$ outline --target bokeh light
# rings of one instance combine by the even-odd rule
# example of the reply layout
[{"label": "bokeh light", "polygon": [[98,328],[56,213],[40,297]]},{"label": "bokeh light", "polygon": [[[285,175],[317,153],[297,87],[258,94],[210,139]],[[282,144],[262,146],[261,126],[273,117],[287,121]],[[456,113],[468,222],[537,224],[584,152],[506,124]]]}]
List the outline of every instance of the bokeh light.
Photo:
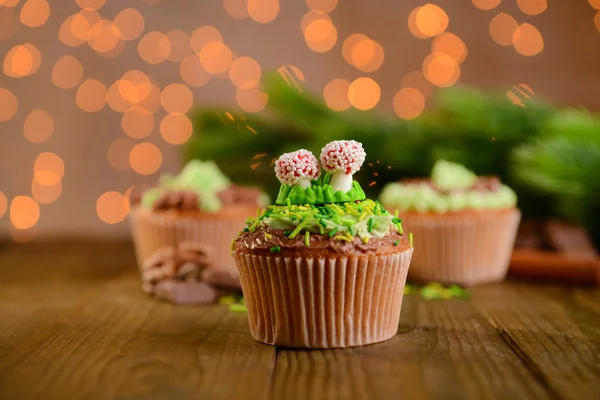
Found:
[{"label": "bokeh light", "polygon": [[380,87],[373,79],[365,77],[361,77],[352,82],[348,90],[348,97],[351,104],[356,108],[363,110],[367,110],[376,106],[380,99]]},{"label": "bokeh light", "polygon": [[172,62],[180,62],[186,58],[192,51],[190,40],[190,38],[185,32],[181,30],[176,29],[168,32],[166,36],[170,43],[171,49],[168,60]]},{"label": "bokeh light", "polygon": [[307,44],[310,49],[316,52],[326,52],[332,49],[337,40],[337,30],[331,21],[323,19],[317,19],[308,24],[304,33],[304,37]]},{"label": "bokeh light", "polygon": [[0,6],[8,7],[12,7],[16,6],[19,2],[21,0],[0,0]]},{"label": "bokeh light", "polygon": [[54,120],[49,114],[42,110],[34,110],[29,113],[24,122],[24,135],[25,139],[32,143],[42,143],[48,140],[54,132]]},{"label": "bokeh light", "polygon": [[460,65],[465,59],[467,55],[467,48],[465,44],[457,35],[448,32],[444,32],[433,40],[432,47],[432,53],[444,53],[448,55],[454,59]]},{"label": "bokeh light", "polygon": [[249,16],[255,21],[261,23],[268,23],[274,20],[278,14],[280,9],[280,5],[278,0],[248,0],[247,4],[247,8]]},{"label": "bokeh light", "polygon": [[537,15],[543,12],[547,9],[547,0],[517,0],[517,4],[520,10],[524,13],[530,15]]},{"label": "bokeh light", "polygon": [[203,67],[200,61],[200,57],[196,54],[192,54],[185,58],[182,62],[180,66],[180,74],[183,80],[189,85],[195,87],[203,86],[210,81],[212,75],[207,72]]},{"label": "bokeh light", "polygon": [[141,58],[149,64],[158,64],[164,62],[169,57],[171,49],[170,41],[163,33],[156,31],[152,31],[145,35],[138,43],[138,51]]},{"label": "bokeh light", "polygon": [[143,107],[152,113],[156,113],[161,107],[160,96],[161,98],[161,92],[159,88],[156,84],[152,83],[150,85],[150,91],[147,97],[138,104]]},{"label": "bokeh light", "polygon": [[190,120],[183,113],[170,113],[163,118],[160,125],[160,131],[161,135],[166,142],[175,145],[179,145],[184,143],[191,137],[193,128]]},{"label": "bokeh light", "polygon": [[28,196],[15,196],[11,202],[10,207],[10,218],[14,227],[18,229],[27,229],[33,227],[38,222],[40,215],[40,211],[39,206],[35,200]]},{"label": "bokeh light", "polygon": [[218,29],[213,26],[202,26],[195,30],[192,34],[190,40],[192,49],[195,53],[199,54],[206,45],[211,42],[219,42],[224,40],[221,34]]},{"label": "bokeh light", "polygon": [[16,113],[18,109],[18,102],[16,96],[10,91],[8,89],[0,88],[0,122],[4,122],[9,120],[13,118]]},{"label": "bokeh light", "polygon": [[115,224],[124,220],[127,215],[129,210],[128,203],[125,198],[121,193],[114,191],[109,191],[102,194],[96,201],[96,212],[99,219],[108,224]]},{"label": "bokeh light", "polygon": [[20,26],[18,14],[12,8],[4,7],[0,7],[0,40],[8,39],[14,35]]},{"label": "bokeh light", "polygon": [[107,90],[103,84],[97,80],[93,79],[87,79],[78,88],[76,96],[76,103],[79,108],[87,112],[96,112],[102,110],[106,104]]},{"label": "bokeh light", "polygon": [[132,169],[136,172],[143,175],[149,175],[154,173],[158,170],[162,163],[162,152],[153,144],[145,142],[146,143],[139,143],[133,147],[129,155],[129,161]]},{"label": "bokeh light", "polygon": [[338,0],[306,0],[307,5],[310,9],[315,10],[321,11],[327,13],[329,13],[334,10],[338,3]]},{"label": "bokeh light", "polygon": [[246,89],[251,88],[257,85],[261,78],[261,68],[257,61],[250,57],[238,57],[231,65],[229,71],[229,76],[233,84],[239,88]]},{"label": "bokeh light", "polygon": [[140,103],[148,97],[150,93],[152,85],[149,77],[144,72],[137,70],[130,70],[124,74],[118,83],[119,94],[128,102],[133,105]]},{"label": "bokeh light", "polygon": [[83,9],[90,10],[97,10],[104,6],[106,0],[76,0],[77,4]]},{"label": "bokeh light", "polygon": [[445,31],[448,25],[449,21],[448,17],[444,10],[438,6],[431,4],[427,4],[425,5],[414,9],[409,16],[408,23],[409,28],[415,37],[424,38],[438,35]]},{"label": "bokeh light", "polygon": [[83,76],[83,68],[80,62],[74,57],[70,55],[65,55],[58,60],[55,64],[52,71],[52,81],[55,86],[65,89],[69,89],[75,87],[81,80]]},{"label": "bokeh light", "polygon": [[169,113],[187,113],[191,108],[193,104],[193,95],[190,89],[185,85],[178,83],[173,83],[164,88],[161,95],[161,103],[164,109]]},{"label": "bokeh light", "polygon": [[471,0],[474,5],[478,8],[482,10],[490,10],[496,7],[500,4],[501,0]]},{"label": "bokeh light", "polygon": [[0,218],[4,215],[7,209],[8,205],[7,199],[5,195],[1,192],[0,193]]},{"label": "bokeh light", "polygon": [[353,65],[358,69],[364,72],[373,72],[380,68],[384,60],[384,51],[381,45],[375,41],[367,38],[358,42],[352,49],[350,57]]},{"label": "bokeh light", "polygon": [[41,63],[41,55],[38,49],[30,43],[24,43],[26,44],[14,46],[6,55],[4,61],[4,72],[8,77],[18,78],[34,74],[38,69]]},{"label": "bokeh light", "polygon": [[350,82],[344,79],[334,79],[325,86],[323,93],[323,96],[326,103],[332,110],[338,111],[342,111],[348,109],[351,105],[350,100],[348,95],[350,86]]},{"label": "bokeh light", "polygon": [[130,153],[133,148],[135,144],[131,139],[125,138],[117,138],[108,146],[106,157],[109,164],[110,165],[117,170],[121,171],[125,171],[131,168],[129,160]]},{"label": "bokeh light", "polygon": [[110,20],[101,20],[94,24],[90,30],[89,30],[87,42],[90,47],[97,52],[102,53],[107,53],[116,48],[120,40],[120,33],[117,27]]},{"label": "bokeh light", "polygon": [[600,10],[600,0],[588,0],[589,3],[594,9],[599,10]]},{"label": "bokeh light", "polygon": [[308,26],[313,22],[319,20],[327,21],[331,23],[331,19],[329,15],[321,11],[311,10],[305,14],[301,20],[300,26],[304,35]]},{"label": "bokeh light", "polygon": [[423,112],[425,105],[425,98],[421,92],[414,88],[403,88],[395,94],[393,101],[393,108],[398,116],[404,119],[413,119],[419,116]]},{"label": "bokeh light", "polygon": [[63,23],[59,31],[59,39],[65,44],[72,47],[81,45],[86,42],[89,38],[92,27],[102,20],[101,16],[95,11],[86,9],[79,12],[79,13],[69,16]]},{"label": "bokeh light", "polygon": [[230,66],[233,60],[233,54],[227,45],[220,41],[213,41],[206,44],[199,53],[200,62],[204,70],[214,75],[226,72]]},{"label": "bokeh light", "polygon": [[518,23],[511,15],[504,13],[500,13],[491,20],[489,30],[491,36],[494,41],[498,44],[504,46],[510,46],[513,42],[513,35],[518,27]]},{"label": "bokeh light", "polygon": [[595,24],[597,30],[600,32],[600,11],[598,11],[595,16],[594,20],[594,24]]},{"label": "bokeh light", "polygon": [[25,25],[29,27],[38,27],[43,25],[47,20],[50,14],[50,6],[46,0],[27,0],[23,6],[21,10],[20,17],[20,21]]},{"label": "bokeh light", "polygon": [[254,88],[244,89],[238,88],[236,92],[236,101],[239,107],[243,110],[251,113],[258,112],[264,109],[268,101],[268,95],[260,90],[258,86],[252,87]]},{"label": "bokeh light", "polygon": [[113,22],[118,31],[120,38],[124,40],[133,40],[138,38],[144,30],[145,24],[143,16],[135,8],[128,8],[119,12],[114,19]]},{"label": "bokeh light", "polygon": [[544,46],[543,38],[540,32],[532,24],[524,23],[515,30],[513,34],[513,44],[516,51],[521,54],[527,56],[533,56],[539,53],[543,50]]},{"label": "bokeh light", "polygon": [[434,89],[433,84],[424,76],[422,71],[412,71],[405,75],[402,81],[402,87],[407,88],[413,88],[419,91],[425,98],[429,97],[432,93]]},{"label": "bokeh light", "polygon": [[60,181],[53,185],[42,185],[34,179],[32,182],[31,190],[33,198],[37,203],[42,204],[49,204],[55,202],[60,196],[62,192],[62,184]]},{"label": "bokeh light", "polygon": [[154,115],[144,108],[140,107],[132,107],[123,114],[121,121],[121,125],[123,130],[129,137],[137,139],[146,137],[151,133],[154,128]]},{"label": "bokeh light", "polygon": [[119,88],[120,79],[112,84],[108,90],[107,95],[107,102],[111,109],[118,112],[124,112],[131,108],[132,104],[121,95]]},{"label": "bokeh light", "polygon": [[9,232],[14,243],[25,243],[30,241],[34,239],[40,230],[36,226],[26,229],[19,229],[15,227],[11,224],[9,227]]},{"label": "bokeh light", "polygon": [[247,0],[223,0],[223,6],[227,13],[232,17],[236,19],[246,19],[249,15],[248,13]]},{"label": "bokeh light", "polygon": [[444,87],[449,87],[456,83],[460,75],[460,68],[455,60],[450,56],[444,53],[433,53],[426,58],[423,64],[423,74],[429,81],[437,86]]},{"label": "bokeh light", "polygon": [[49,152],[44,152],[39,154],[34,163],[34,178],[39,184],[47,186],[56,185],[63,177],[65,168],[63,160],[56,154]]}]

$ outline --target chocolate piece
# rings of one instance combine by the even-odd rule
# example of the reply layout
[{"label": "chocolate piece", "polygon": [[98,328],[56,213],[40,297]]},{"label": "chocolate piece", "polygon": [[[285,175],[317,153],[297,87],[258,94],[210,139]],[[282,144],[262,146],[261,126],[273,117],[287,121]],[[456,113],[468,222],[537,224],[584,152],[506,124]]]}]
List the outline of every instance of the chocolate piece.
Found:
[{"label": "chocolate piece", "polygon": [[217,300],[218,292],[206,283],[194,281],[184,282],[172,280],[165,280],[155,284],[153,295],[160,299],[170,301],[177,304],[184,305],[192,305],[213,303]]},{"label": "chocolate piece", "polygon": [[245,187],[234,185],[232,185],[227,188],[221,191],[217,194],[223,205],[245,204],[258,206],[261,195],[261,191],[257,188],[251,187]]},{"label": "chocolate piece", "polygon": [[597,252],[595,247],[586,230],[579,226],[570,223],[553,220],[549,220],[544,225],[544,233],[550,245],[556,250],[567,254],[571,254],[592,259],[597,258]]},{"label": "chocolate piece", "polygon": [[205,268],[201,274],[202,280],[214,287],[220,289],[229,291],[242,292],[242,289],[239,277],[238,271],[233,271],[217,268]]},{"label": "chocolate piece", "polygon": [[526,248],[530,249],[541,248],[543,247],[543,238],[540,229],[539,225],[537,222],[529,220],[530,221],[522,221],[519,226],[515,242],[515,248]]},{"label": "chocolate piece", "polygon": [[182,211],[198,211],[200,208],[200,204],[198,194],[192,191],[180,190],[166,190],[153,204],[153,208],[156,210],[165,210],[170,209]]}]

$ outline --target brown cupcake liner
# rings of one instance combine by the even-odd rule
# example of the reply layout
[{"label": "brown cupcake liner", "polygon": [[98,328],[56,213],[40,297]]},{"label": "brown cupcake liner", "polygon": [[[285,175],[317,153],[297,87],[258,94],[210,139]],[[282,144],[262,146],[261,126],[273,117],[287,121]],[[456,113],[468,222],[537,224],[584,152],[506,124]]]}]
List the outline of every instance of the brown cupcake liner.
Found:
[{"label": "brown cupcake liner", "polygon": [[384,341],[397,334],[404,287],[413,249],[386,255],[358,256],[323,258],[299,258],[280,255],[256,255],[239,252],[233,253],[237,263],[247,308],[251,334],[258,341],[268,344],[296,348],[340,348],[364,345]]},{"label": "brown cupcake liner", "polygon": [[405,232],[412,232],[415,242],[415,250],[409,274],[409,280],[432,281],[448,284],[454,283],[466,286],[502,281],[506,276],[521,214],[516,208],[509,210],[494,210],[451,213],[439,215],[411,213],[401,215]]},{"label": "brown cupcake liner", "polygon": [[168,246],[173,246],[186,242],[198,243],[207,254],[212,266],[232,271],[237,271],[234,261],[231,256],[231,242],[244,227],[246,218],[252,210],[248,209],[231,213],[224,212],[216,214],[182,215],[166,212],[155,212],[151,210],[137,207],[132,210],[129,220],[138,264],[140,268],[158,249]]}]

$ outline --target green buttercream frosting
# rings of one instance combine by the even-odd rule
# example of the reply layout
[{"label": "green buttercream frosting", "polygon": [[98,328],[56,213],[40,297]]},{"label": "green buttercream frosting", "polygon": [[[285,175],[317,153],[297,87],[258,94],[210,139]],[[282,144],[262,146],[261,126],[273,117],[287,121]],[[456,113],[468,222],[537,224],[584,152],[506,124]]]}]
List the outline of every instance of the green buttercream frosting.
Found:
[{"label": "green buttercream frosting", "polygon": [[353,181],[352,185],[352,189],[347,192],[339,191],[334,192],[332,186],[328,184],[315,184],[305,189],[295,186],[285,185],[281,185],[276,201],[276,204],[282,205],[287,204],[288,199],[290,204],[300,205],[309,204],[315,205],[333,203],[353,202],[359,200],[366,200],[366,195],[358,182]]},{"label": "green buttercream frosting", "polygon": [[432,170],[431,177],[432,183],[441,190],[466,189],[470,188],[477,181],[477,176],[471,171],[459,164],[448,162],[440,159],[434,166]]}]

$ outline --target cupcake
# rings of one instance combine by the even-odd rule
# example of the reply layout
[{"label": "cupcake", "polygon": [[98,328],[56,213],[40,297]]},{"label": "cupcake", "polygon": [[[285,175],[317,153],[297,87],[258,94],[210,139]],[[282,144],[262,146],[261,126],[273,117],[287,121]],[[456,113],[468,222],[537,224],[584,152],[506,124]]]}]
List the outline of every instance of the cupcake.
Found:
[{"label": "cupcake", "polygon": [[513,191],[496,177],[478,177],[463,166],[441,160],[433,168],[430,179],[413,179],[386,185],[380,195],[380,202],[387,207],[399,210],[404,226],[418,236],[419,242],[413,258],[409,279],[447,283],[454,283],[467,286],[503,280],[506,275],[521,215],[516,206],[517,198]]},{"label": "cupcake", "polygon": [[[161,286],[159,280],[174,280],[181,283],[181,277],[177,272],[184,257],[180,253],[185,250],[180,248],[184,243],[195,252],[202,255],[201,260],[195,263],[198,270],[191,276],[196,277],[207,267],[220,272],[215,275],[227,275],[232,277],[233,281],[237,280],[237,270],[230,254],[230,239],[243,229],[248,214],[256,214],[258,208],[266,206],[268,200],[261,190],[233,185],[214,163],[195,160],[188,163],[178,176],[162,176],[157,185],[146,190],[140,194],[132,196],[130,223],[138,263],[142,276],[144,290],[158,297],[157,292]],[[170,268],[163,268],[163,274],[154,274],[157,260],[163,260],[165,256],[173,258],[179,261],[169,260]],[[189,277],[184,274],[185,280],[190,281]]]},{"label": "cupcake", "polygon": [[282,155],[275,163],[275,173],[282,185],[276,201],[255,218],[249,218],[243,232],[232,241],[232,253],[238,267],[252,335],[256,340],[268,344],[296,348],[341,348],[381,342],[394,336],[398,328],[403,291],[413,249],[408,236],[403,234],[400,220],[386,210],[376,201],[368,199],[353,175],[359,170],[366,156],[361,144],[354,141],[335,141],[323,147],[319,162],[310,151],[302,150]]}]

